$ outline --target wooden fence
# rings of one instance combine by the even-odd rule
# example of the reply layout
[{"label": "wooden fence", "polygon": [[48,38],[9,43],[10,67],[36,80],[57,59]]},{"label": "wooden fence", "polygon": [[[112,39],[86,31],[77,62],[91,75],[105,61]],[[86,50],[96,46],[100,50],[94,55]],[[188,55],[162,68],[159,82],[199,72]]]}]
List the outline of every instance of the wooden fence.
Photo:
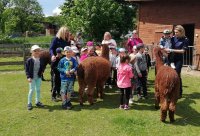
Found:
[{"label": "wooden fence", "polygon": [[32,43],[28,44],[0,44],[0,55],[1,59],[3,57],[9,58],[10,57],[23,57],[23,61],[14,61],[4,62],[0,62],[0,66],[7,65],[23,65],[28,57],[31,55],[30,52],[30,50],[31,46],[36,44],[40,46],[42,49],[47,50],[49,49],[50,43]]}]

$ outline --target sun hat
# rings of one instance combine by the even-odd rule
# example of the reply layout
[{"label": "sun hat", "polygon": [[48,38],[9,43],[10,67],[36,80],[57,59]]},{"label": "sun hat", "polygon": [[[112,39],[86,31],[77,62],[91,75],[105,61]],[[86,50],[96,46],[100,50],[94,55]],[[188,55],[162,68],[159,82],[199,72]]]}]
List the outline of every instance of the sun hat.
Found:
[{"label": "sun hat", "polygon": [[76,46],[72,46],[71,48],[74,53],[79,53],[79,51],[77,47]]},{"label": "sun hat", "polygon": [[31,48],[31,52],[38,49],[42,49],[38,46],[40,45],[33,45]]},{"label": "sun hat", "polygon": [[119,52],[125,52],[126,51],[125,48],[119,48]]},{"label": "sun hat", "polygon": [[93,46],[93,42],[92,41],[88,41],[86,45],[89,46]]},{"label": "sun hat", "polygon": [[72,50],[70,46],[66,46],[65,48],[64,46],[64,51],[72,51]]},{"label": "sun hat", "polygon": [[62,53],[63,49],[60,47],[56,49],[56,53]]},{"label": "sun hat", "polygon": [[82,49],[81,47],[81,52],[82,52],[88,49],[87,47],[83,47]]},{"label": "sun hat", "polygon": [[172,33],[169,29],[165,29],[163,32],[163,34],[171,34]]}]

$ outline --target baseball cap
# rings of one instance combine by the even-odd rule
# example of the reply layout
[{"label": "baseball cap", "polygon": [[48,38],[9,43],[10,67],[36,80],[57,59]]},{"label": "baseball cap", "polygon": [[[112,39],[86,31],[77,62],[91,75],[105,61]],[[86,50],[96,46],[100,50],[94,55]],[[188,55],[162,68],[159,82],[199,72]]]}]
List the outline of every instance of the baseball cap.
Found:
[{"label": "baseball cap", "polygon": [[163,32],[163,34],[171,34],[171,31],[169,29],[165,29]]},{"label": "baseball cap", "polygon": [[70,46],[66,46],[65,48],[64,46],[64,51],[72,51],[72,50]]},{"label": "baseball cap", "polygon": [[56,53],[62,53],[63,49],[60,47],[56,49]]},{"label": "baseball cap", "polygon": [[71,48],[74,53],[79,53],[79,51],[77,47],[76,46],[72,46]]},{"label": "baseball cap", "polygon": [[31,48],[31,52],[38,49],[42,49],[38,46],[40,45],[33,45]]}]

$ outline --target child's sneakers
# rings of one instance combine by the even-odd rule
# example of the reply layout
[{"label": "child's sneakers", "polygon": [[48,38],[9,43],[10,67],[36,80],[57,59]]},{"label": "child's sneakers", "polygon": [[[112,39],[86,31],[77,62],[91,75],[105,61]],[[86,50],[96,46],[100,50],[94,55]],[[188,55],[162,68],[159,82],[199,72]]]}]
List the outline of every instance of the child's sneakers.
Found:
[{"label": "child's sneakers", "polygon": [[174,70],[176,68],[174,63],[171,63],[170,65]]},{"label": "child's sneakers", "polygon": [[131,108],[127,105],[125,105],[124,108],[124,110],[129,110]]},{"label": "child's sneakers", "polygon": [[120,109],[124,109],[124,105],[120,105],[119,108]]},{"label": "child's sneakers", "polygon": [[40,107],[44,107],[44,105],[40,102],[39,102],[35,104],[37,105],[35,106]]},{"label": "child's sneakers", "polygon": [[27,106],[28,111],[29,110],[33,110],[31,109],[33,108],[31,103],[30,102]]},{"label": "child's sneakers", "polygon": [[129,104],[133,104],[133,98],[130,98],[129,100]]}]

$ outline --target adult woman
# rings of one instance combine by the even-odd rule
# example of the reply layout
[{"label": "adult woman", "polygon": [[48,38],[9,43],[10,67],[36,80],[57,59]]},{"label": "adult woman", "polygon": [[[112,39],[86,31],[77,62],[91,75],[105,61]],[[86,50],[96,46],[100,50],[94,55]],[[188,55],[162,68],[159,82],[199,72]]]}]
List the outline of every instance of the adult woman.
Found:
[{"label": "adult woman", "polygon": [[143,43],[143,42],[138,36],[137,30],[133,30],[132,37],[128,39],[127,43],[126,44],[127,49],[129,54],[132,53],[133,50],[133,46],[135,46],[139,44],[139,43]]},{"label": "adult woman", "polygon": [[185,32],[184,28],[180,25],[177,25],[174,30],[175,35],[171,38],[172,48],[173,49],[164,49],[169,52],[173,52],[174,54],[174,59],[175,69],[180,78],[180,99],[182,96],[182,86],[181,71],[183,64],[183,56],[185,52],[188,48],[189,41],[188,40],[186,36],[185,37]]},{"label": "adult woman", "polygon": [[[102,44],[107,44],[111,50],[112,48],[116,49],[117,47],[116,41],[114,39],[113,40],[111,35],[110,32],[105,32],[104,35],[103,39]],[[113,71],[112,70],[111,68],[111,73],[106,83],[109,87],[111,90],[112,88],[112,83],[111,80],[112,82],[112,77],[111,76]],[[112,56],[110,55],[109,55],[110,57]],[[110,60],[111,62],[111,57]]]},{"label": "adult woman", "polygon": [[112,48],[116,48],[117,46],[116,41],[113,39],[112,38],[111,34],[109,32],[105,32],[104,34],[104,38],[103,39],[102,44],[108,44],[109,48],[111,47]]},{"label": "adult woman", "polygon": [[50,49],[49,49],[51,57],[51,61],[54,62],[56,59],[56,49],[60,47],[61,47],[63,50],[65,46],[70,46],[70,36],[69,31],[67,27],[64,26],[60,28],[57,33],[56,36],[52,41],[51,46],[50,44]]}]

